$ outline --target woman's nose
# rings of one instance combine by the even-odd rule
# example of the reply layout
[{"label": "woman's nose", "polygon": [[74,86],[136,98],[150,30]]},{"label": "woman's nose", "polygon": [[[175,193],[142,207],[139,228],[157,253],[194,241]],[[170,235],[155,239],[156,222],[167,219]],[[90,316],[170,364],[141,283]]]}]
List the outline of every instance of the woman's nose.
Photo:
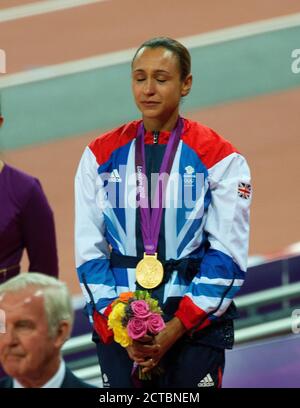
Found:
[{"label": "woman's nose", "polygon": [[145,81],[144,86],[144,92],[146,95],[150,95],[155,93],[155,85],[153,80],[151,79],[149,79]]}]

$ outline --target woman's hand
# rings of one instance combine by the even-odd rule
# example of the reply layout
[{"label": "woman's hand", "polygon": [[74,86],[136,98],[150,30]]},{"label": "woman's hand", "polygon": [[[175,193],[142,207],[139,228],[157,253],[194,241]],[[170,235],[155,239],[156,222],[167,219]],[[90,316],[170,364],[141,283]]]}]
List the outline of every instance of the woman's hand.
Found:
[{"label": "woman's hand", "polygon": [[164,330],[154,337],[149,336],[145,336],[138,341],[134,341],[132,346],[127,347],[127,351],[129,355],[129,357],[142,367],[145,374],[155,367],[163,356],[170,348],[186,331],[185,327],[177,317],[174,317],[171,321],[167,322]]},{"label": "woman's hand", "polygon": [[128,353],[129,357],[133,360],[138,364],[144,363],[152,358],[157,354],[160,347],[156,342],[154,336],[145,335],[144,337],[143,337],[137,341],[133,341],[133,344],[129,346],[126,348]]}]

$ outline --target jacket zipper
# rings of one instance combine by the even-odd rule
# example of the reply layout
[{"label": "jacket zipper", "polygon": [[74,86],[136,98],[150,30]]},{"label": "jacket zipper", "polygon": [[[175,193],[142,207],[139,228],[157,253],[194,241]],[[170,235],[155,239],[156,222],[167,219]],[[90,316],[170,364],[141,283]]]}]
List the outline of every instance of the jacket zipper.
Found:
[{"label": "jacket zipper", "polygon": [[156,144],[158,143],[159,135],[160,132],[158,131],[153,131],[153,143]]}]

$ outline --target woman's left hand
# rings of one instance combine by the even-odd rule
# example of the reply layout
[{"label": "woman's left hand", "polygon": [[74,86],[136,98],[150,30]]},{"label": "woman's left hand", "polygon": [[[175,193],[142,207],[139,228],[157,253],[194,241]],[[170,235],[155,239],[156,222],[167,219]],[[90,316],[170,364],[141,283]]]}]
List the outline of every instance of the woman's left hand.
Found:
[{"label": "woman's left hand", "polygon": [[156,335],[154,339],[154,343],[158,346],[153,354],[148,355],[148,358],[144,361],[139,363],[140,366],[143,367],[142,372],[146,373],[150,371],[158,364],[160,360],[163,356],[171,347],[186,331],[185,327],[177,317],[174,317],[173,319],[166,323],[166,327],[160,333]]}]

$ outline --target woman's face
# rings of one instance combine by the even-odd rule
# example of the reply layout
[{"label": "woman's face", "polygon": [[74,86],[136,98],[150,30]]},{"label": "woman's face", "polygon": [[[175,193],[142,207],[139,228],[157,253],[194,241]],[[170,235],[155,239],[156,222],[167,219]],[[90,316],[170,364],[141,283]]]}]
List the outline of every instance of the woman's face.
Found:
[{"label": "woman's face", "polygon": [[132,89],[136,104],[139,109],[142,113],[144,119],[152,119],[159,120],[163,122],[168,120],[173,114],[178,112],[179,105],[181,97],[187,95],[191,86],[191,74],[183,81],[181,80],[179,62],[177,56],[169,50],[162,47],[152,49],[147,47],[141,49],[138,53],[132,65]]}]

